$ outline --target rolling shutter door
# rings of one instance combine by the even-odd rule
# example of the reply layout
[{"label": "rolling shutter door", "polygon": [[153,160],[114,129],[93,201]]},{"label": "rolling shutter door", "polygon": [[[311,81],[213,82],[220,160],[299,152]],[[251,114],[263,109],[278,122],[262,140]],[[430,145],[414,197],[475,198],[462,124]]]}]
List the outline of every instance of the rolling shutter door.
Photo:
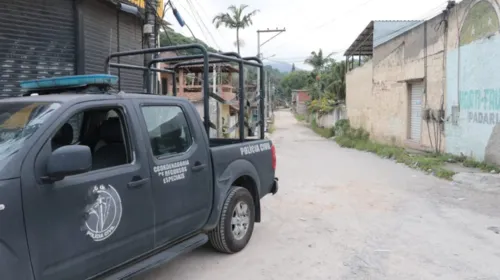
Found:
[{"label": "rolling shutter door", "polygon": [[422,103],[422,98],[424,90],[424,85],[420,83],[411,85],[410,104],[410,139],[416,142],[420,142],[421,138],[421,125],[422,121],[421,117]]},{"label": "rolling shutter door", "polygon": [[73,75],[75,71],[75,33],[73,1],[63,0],[1,0],[0,5],[0,95],[19,95],[19,81],[25,80],[67,75]]},{"label": "rolling shutter door", "polygon": [[[125,13],[119,13],[119,47],[120,51],[126,51],[142,49],[142,23],[140,17]],[[120,80],[121,90],[132,93],[143,92],[143,71],[124,69],[120,69]],[[140,66],[144,65],[144,55],[137,55],[135,56],[120,57],[120,63],[136,65]]]},{"label": "rolling shutter door", "polygon": [[[85,74],[102,74],[104,71],[105,58],[111,53],[117,51],[118,32],[117,29],[117,9],[103,2],[92,0],[82,2],[84,32],[85,68]],[[116,68],[112,68],[111,73],[117,76],[117,72]],[[116,60],[111,61],[116,63]]]}]

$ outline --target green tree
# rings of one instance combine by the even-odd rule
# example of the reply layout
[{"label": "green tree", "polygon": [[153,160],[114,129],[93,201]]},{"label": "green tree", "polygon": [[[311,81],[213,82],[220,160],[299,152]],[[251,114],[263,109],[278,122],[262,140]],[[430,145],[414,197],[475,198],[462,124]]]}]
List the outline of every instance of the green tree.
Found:
[{"label": "green tree", "polygon": [[297,69],[295,69],[295,64],[292,64],[292,67],[291,72],[293,72]]},{"label": "green tree", "polygon": [[314,81],[311,77],[310,72],[301,70],[297,70],[289,73],[281,80],[280,86],[280,90],[286,99],[290,99],[292,90],[306,89]]},{"label": "green tree", "polygon": [[345,63],[332,61],[327,67],[325,75],[327,76],[325,83],[325,90],[328,92],[333,94],[335,99],[339,101],[341,100],[345,100],[346,90],[346,85],[345,76],[346,70]]},{"label": "green tree", "polygon": [[213,19],[213,23],[215,24],[216,28],[218,28],[223,25],[224,26],[231,29],[236,29],[236,43],[238,54],[240,54],[240,45],[241,41],[240,40],[239,33],[240,29],[243,29],[253,24],[252,20],[253,16],[255,16],[259,10],[254,10],[250,13],[244,14],[244,10],[249,6],[242,3],[239,7],[232,5],[227,8],[229,12],[217,14]]},{"label": "green tree", "polygon": [[[171,46],[197,43],[201,44],[205,46],[209,52],[217,52],[215,49],[209,46],[204,42],[195,38],[187,37],[183,35],[172,30],[163,30],[160,34],[160,46]],[[201,51],[194,49],[189,49],[191,50],[179,51],[180,54],[186,55],[199,54]]]}]

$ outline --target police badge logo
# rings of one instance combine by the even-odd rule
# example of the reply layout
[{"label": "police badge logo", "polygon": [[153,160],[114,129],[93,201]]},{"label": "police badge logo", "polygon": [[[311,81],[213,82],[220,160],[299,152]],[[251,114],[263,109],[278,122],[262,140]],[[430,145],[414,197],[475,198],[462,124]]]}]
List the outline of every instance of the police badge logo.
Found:
[{"label": "police badge logo", "polygon": [[114,187],[110,185],[107,186],[103,185],[97,185],[91,188],[91,194],[95,199],[86,209],[85,229],[87,235],[97,242],[105,240],[113,234],[119,226],[122,215],[122,204],[120,196]]}]

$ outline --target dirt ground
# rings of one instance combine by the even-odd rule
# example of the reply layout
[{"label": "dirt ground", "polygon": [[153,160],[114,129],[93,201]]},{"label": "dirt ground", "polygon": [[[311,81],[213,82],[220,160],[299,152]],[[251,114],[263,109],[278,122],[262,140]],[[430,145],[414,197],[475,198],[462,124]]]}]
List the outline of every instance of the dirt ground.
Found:
[{"label": "dirt ground", "polygon": [[280,190],[276,196],[269,195],[263,199],[262,223],[256,225],[253,237],[246,249],[236,255],[225,255],[214,252],[209,247],[199,249],[153,271],[140,278],[147,279],[195,280],[200,279],[212,280],[231,279],[249,280],[264,279],[315,279],[500,279],[500,188],[487,190],[456,184],[426,175],[389,160],[382,159],[372,154],[341,148],[332,141],[321,138],[295,120],[289,111],[276,112],[276,130],[271,137],[276,145],[278,156],[277,174],[280,180]]}]

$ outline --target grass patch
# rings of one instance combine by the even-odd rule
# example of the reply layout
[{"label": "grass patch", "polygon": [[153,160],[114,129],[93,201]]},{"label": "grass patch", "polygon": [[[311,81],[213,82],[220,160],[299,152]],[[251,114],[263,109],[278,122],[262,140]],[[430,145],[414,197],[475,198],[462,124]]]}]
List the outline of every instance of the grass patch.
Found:
[{"label": "grass patch", "polygon": [[455,173],[443,167],[444,163],[449,161],[449,157],[430,153],[426,154],[412,154],[402,148],[378,143],[370,140],[367,132],[361,129],[354,129],[345,123],[341,123],[342,128],[336,128],[335,131],[338,135],[335,140],[341,147],[352,148],[363,151],[374,153],[381,157],[391,159],[415,169],[430,173],[440,178],[450,180]]},{"label": "grass patch", "polygon": [[325,138],[330,138],[334,136],[334,129],[332,128],[327,128],[319,127],[317,124],[315,119],[313,119],[311,123],[311,127],[314,132],[321,136]]},{"label": "grass patch", "polygon": [[490,172],[494,171],[496,173],[500,172],[500,168],[496,166],[483,162],[479,162],[469,158],[470,159],[466,159],[461,163],[466,167],[477,168],[483,170],[481,171]]},{"label": "grass patch", "polygon": [[301,122],[306,120],[304,119],[306,119],[304,115],[300,114],[295,114],[295,119],[296,117],[297,121]]},{"label": "grass patch", "polygon": [[274,133],[276,129],[274,123],[270,123],[268,127],[268,133],[270,133],[270,134]]}]

